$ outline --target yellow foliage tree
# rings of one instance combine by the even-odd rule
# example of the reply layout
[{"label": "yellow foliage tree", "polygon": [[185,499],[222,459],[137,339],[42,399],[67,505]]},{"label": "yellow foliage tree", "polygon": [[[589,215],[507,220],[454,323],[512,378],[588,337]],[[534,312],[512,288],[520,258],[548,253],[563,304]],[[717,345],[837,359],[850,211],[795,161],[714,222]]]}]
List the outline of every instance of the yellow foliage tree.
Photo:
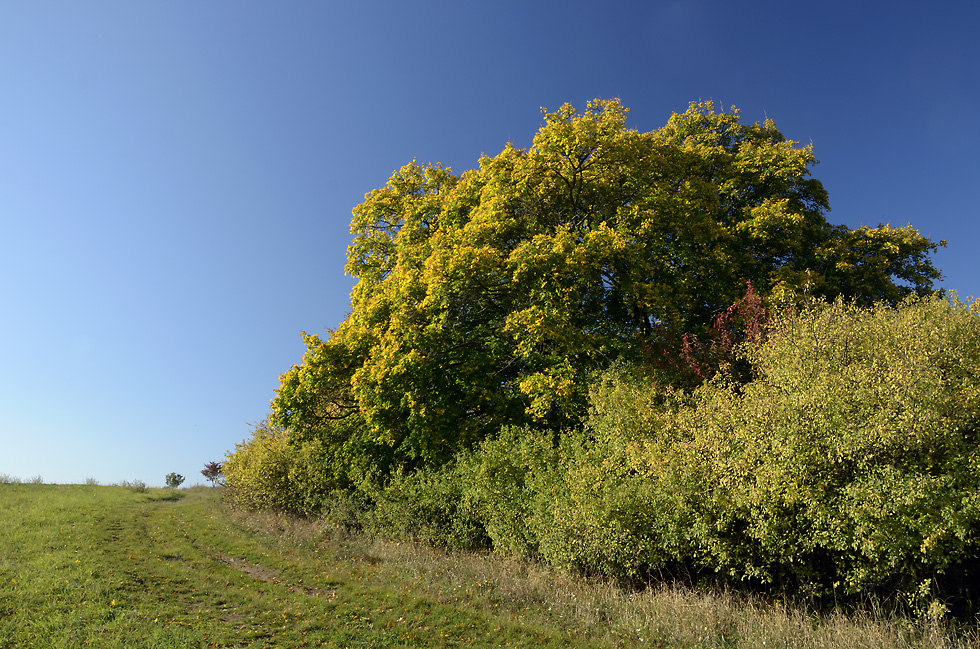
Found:
[{"label": "yellow foliage tree", "polygon": [[898,302],[907,293],[927,294],[939,275],[928,257],[938,246],[909,227],[848,228],[827,223],[828,194],[808,170],[816,162],[811,148],[785,139],[772,122],[742,124],[737,110],[718,112],[710,102],[692,103],[686,113],[673,115],[663,128],[644,134],[626,127],[627,110],[616,100],[595,100],[581,113],[568,104],[551,113],[527,150],[508,144],[498,156],[482,156],[478,168],[458,175],[439,165],[406,164],[354,209],[346,271],[356,278],[349,317],[325,338],[307,335],[304,361],[284,374],[272,406],[273,421],[300,436],[317,436],[342,459],[381,469],[437,464],[507,423],[559,428],[576,422],[584,411],[590,374],[662,340],[667,330],[703,332],[717,313],[740,297],[749,281],[760,295],[807,286],[818,296]]}]

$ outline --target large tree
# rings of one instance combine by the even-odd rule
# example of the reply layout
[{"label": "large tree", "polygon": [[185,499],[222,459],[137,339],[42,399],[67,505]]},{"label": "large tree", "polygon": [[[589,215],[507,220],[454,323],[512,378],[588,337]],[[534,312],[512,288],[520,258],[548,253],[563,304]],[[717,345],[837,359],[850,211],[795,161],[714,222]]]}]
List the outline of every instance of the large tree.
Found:
[{"label": "large tree", "polygon": [[558,427],[574,422],[582,413],[590,374],[664,339],[664,331],[704,332],[715,315],[743,295],[748,281],[763,296],[788,289],[865,302],[896,301],[908,293],[926,294],[940,276],[929,260],[937,246],[910,227],[848,228],[827,223],[828,195],[808,171],[816,161],[811,148],[785,139],[772,122],[742,124],[737,111],[718,112],[710,102],[693,104],[660,129],[643,134],[626,127],[627,111],[618,101],[595,100],[581,114],[568,104],[549,114],[528,149],[507,145],[497,157],[482,156],[478,169],[456,175],[442,166],[407,164],[353,210],[347,272],[356,278],[349,317],[325,338],[307,335],[304,361],[284,374],[272,404],[274,421],[301,436],[316,436],[334,446],[339,457],[358,458],[381,468],[440,462],[508,422]]}]

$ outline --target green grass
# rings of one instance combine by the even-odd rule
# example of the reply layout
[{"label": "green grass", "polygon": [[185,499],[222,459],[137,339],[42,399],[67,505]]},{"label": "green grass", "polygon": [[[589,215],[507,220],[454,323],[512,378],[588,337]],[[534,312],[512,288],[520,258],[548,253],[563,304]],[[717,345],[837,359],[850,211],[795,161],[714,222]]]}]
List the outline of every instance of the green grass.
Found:
[{"label": "green grass", "polygon": [[559,626],[525,619],[524,615],[477,609],[467,604],[465,591],[481,586],[460,584],[463,590],[453,601],[440,598],[397,566],[382,565],[370,557],[345,555],[343,539],[305,529],[302,538],[287,533],[280,523],[258,532],[244,525],[221,506],[217,491],[203,488],[186,491],[151,489],[142,493],[122,487],[7,484],[0,488],[0,647],[265,647],[534,646],[586,646]]},{"label": "green grass", "polygon": [[450,553],[351,535],[326,522],[303,521],[269,514],[243,514],[222,506],[219,489],[197,488],[181,491],[86,485],[1,484],[0,489],[0,648],[111,647],[499,647],[602,646],[710,647],[980,647],[975,628],[952,635],[946,628],[876,613],[817,616],[783,605],[752,601],[729,594],[694,592],[670,586],[627,594],[609,584],[593,583],[525,562],[475,554]]}]

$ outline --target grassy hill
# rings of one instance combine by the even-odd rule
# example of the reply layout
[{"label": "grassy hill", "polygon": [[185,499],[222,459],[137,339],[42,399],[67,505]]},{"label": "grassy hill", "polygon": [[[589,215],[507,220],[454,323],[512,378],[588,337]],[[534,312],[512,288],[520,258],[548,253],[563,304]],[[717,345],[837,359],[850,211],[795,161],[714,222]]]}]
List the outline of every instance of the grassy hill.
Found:
[{"label": "grassy hill", "polygon": [[0,484],[0,648],[111,647],[456,647],[636,646],[673,647],[980,647],[976,629],[952,633],[946,628],[871,612],[817,616],[782,604],[765,603],[727,594],[705,594],[667,586],[628,594],[613,587],[501,557],[445,553],[409,544],[396,544],[352,535],[325,522],[302,521],[268,514],[243,514],[223,506],[218,489],[167,490],[87,485]]}]

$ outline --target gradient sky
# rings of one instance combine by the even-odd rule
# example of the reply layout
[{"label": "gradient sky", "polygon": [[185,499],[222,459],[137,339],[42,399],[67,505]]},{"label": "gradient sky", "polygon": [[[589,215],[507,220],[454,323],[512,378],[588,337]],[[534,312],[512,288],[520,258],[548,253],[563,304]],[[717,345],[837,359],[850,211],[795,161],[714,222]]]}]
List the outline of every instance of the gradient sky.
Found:
[{"label": "gradient sky", "polygon": [[747,122],[772,118],[787,138],[813,145],[820,164],[812,171],[830,192],[831,223],[913,225],[925,236],[950,242],[933,260],[962,298],[980,295],[980,217],[976,196],[980,183],[980,6],[974,2],[717,2],[708,0],[567,2],[276,2],[171,0],[58,2],[14,0],[0,8],[0,474],[56,482],[143,480],[157,486],[173,471],[197,484],[204,462],[222,459],[266,413],[280,374],[302,358],[301,330],[319,334],[345,317],[352,280],[343,273],[351,208],[407,161],[442,162],[458,172],[475,167],[481,153],[496,155],[508,141],[527,147],[541,121],[540,108],[618,96],[630,110],[630,125],[644,132],[659,127],[694,99],[738,106]]}]

